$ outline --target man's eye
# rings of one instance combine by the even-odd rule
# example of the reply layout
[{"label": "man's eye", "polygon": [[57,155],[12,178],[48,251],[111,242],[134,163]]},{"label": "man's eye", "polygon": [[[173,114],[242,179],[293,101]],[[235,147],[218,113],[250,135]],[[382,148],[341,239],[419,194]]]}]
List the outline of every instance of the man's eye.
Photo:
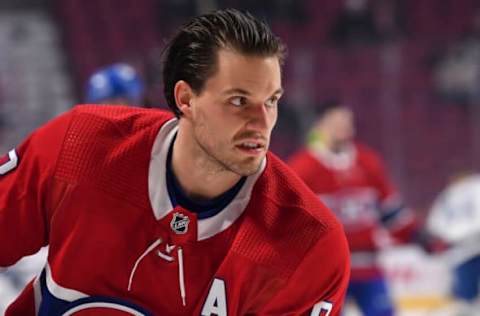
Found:
[{"label": "man's eye", "polygon": [[246,102],[245,98],[243,97],[234,97],[230,99],[230,103],[235,106],[239,107],[244,105]]},{"label": "man's eye", "polygon": [[270,99],[266,101],[265,105],[268,107],[276,107],[278,103],[278,99],[277,97],[274,97],[270,98]]}]

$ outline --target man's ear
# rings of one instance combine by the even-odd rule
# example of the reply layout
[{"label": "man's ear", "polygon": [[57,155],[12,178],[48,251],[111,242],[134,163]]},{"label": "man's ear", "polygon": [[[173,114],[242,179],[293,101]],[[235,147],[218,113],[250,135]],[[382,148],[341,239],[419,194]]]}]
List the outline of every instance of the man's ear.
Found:
[{"label": "man's ear", "polygon": [[183,80],[179,80],[175,85],[174,90],[174,95],[177,107],[182,112],[184,117],[190,117],[192,112],[191,105],[191,101],[195,95],[193,90],[187,82]]}]

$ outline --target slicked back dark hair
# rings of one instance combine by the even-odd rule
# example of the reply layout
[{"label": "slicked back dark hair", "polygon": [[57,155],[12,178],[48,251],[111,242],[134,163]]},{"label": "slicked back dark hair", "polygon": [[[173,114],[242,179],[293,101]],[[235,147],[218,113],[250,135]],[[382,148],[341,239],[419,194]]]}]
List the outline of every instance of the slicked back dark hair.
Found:
[{"label": "slicked back dark hair", "polygon": [[217,71],[218,50],[222,48],[231,49],[236,52],[246,55],[267,57],[274,56],[278,57],[280,64],[283,64],[286,52],[285,46],[279,38],[275,36],[265,22],[260,21],[247,12],[243,13],[234,9],[225,9],[196,17],[182,27],[168,44],[164,53],[165,57],[163,70],[164,92],[168,105],[179,118],[182,114],[176,104],[174,93],[175,84],[180,80],[186,81],[197,95],[204,89],[205,82]]}]

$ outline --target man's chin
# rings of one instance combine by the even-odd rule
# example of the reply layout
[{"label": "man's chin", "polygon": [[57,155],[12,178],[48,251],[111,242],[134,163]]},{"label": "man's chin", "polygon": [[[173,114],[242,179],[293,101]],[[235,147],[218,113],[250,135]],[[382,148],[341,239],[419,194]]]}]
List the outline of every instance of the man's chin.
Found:
[{"label": "man's chin", "polygon": [[236,173],[242,176],[248,176],[252,175],[256,173],[260,170],[263,157],[262,159],[249,162],[241,165],[237,168]]}]

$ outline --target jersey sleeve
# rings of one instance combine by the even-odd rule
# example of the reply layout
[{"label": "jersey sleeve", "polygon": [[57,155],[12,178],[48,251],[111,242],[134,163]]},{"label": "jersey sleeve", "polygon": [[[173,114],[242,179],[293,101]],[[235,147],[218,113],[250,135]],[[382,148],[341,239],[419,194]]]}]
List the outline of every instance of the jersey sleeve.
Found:
[{"label": "jersey sleeve", "polygon": [[269,302],[264,310],[259,314],[264,315],[292,315],[327,316],[340,316],[350,274],[349,252],[347,242],[343,230],[339,227],[334,228],[327,235],[320,239],[303,260],[289,280],[286,286]]},{"label": "jersey sleeve", "polygon": [[373,181],[380,195],[380,203],[379,207],[380,211],[380,219],[383,225],[396,240],[402,242],[408,242],[413,238],[418,228],[418,220],[413,210],[407,206],[390,179],[383,161],[375,152],[370,152],[366,155],[366,159],[373,178]]},{"label": "jersey sleeve", "polygon": [[48,219],[51,215],[53,175],[57,158],[59,154],[64,137],[70,121],[71,114],[65,114],[53,120],[32,133],[20,146],[12,150],[0,160],[0,267],[6,267],[12,265],[25,256],[36,253],[41,247],[48,244],[49,226]]}]

